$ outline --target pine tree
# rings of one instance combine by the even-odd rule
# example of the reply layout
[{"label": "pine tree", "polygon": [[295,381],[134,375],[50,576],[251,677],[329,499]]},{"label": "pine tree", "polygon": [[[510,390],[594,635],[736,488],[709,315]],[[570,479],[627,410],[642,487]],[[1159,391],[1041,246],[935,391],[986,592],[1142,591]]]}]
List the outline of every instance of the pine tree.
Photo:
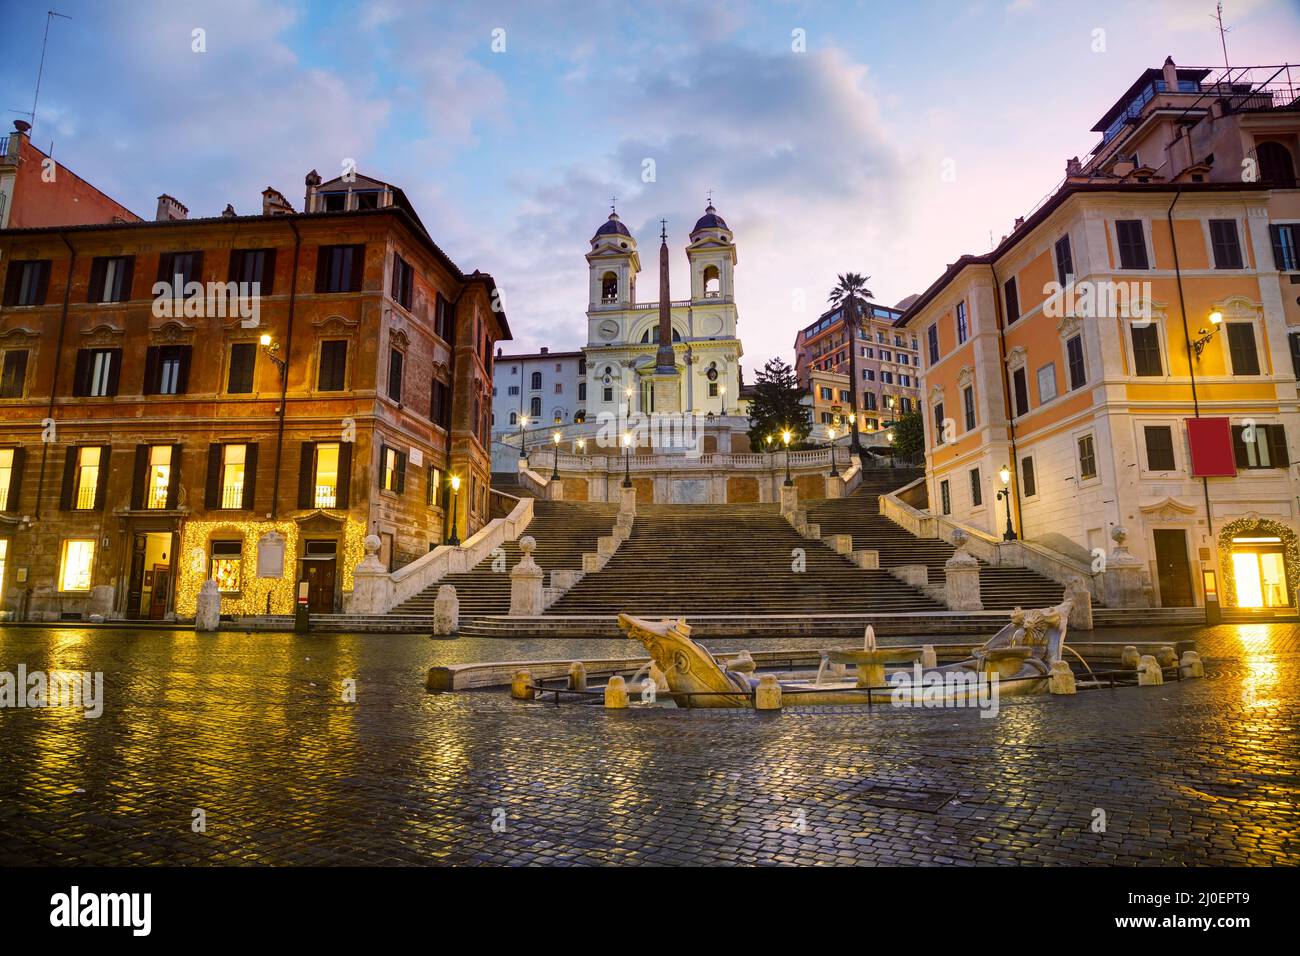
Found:
[{"label": "pine tree", "polygon": [[896,459],[909,462],[920,458],[924,451],[924,427],[920,412],[915,410],[900,417],[891,428],[894,437],[892,445]]},{"label": "pine tree", "polygon": [[749,409],[750,428],[748,432],[751,448],[756,451],[782,449],[781,433],[787,429],[792,432],[791,448],[805,441],[811,429],[809,409],[802,402],[804,391],[800,388],[793,368],[778,357],[768,361],[762,370],[758,372]]}]

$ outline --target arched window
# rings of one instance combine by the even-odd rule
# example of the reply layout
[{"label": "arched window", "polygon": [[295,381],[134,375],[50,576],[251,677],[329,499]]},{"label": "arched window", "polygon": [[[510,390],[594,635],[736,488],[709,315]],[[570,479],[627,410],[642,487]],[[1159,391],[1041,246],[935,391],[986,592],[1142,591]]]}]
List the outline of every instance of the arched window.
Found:
[{"label": "arched window", "polygon": [[610,271],[604,274],[601,281],[601,302],[608,303],[616,302],[618,298],[618,280],[617,276],[614,272]]},{"label": "arched window", "polygon": [[[657,327],[656,329],[647,329],[641,339],[641,344],[649,344],[652,340],[652,331],[654,334],[654,341],[658,341]],[[675,328],[672,333],[672,342],[681,342],[681,335]]]},{"label": "arched window", "polygon": [[536,396],[530,399],[530,415],[534,421],[541,415],[541,398]]},{"label": "arched window", "polygon": [[574,418],[574,423],[584,423],[586,420],[586,414],[585,410],[580,409],[575,413]]},{"label": "arched window", "polygon": [[562,424],[566,413],[563,408],[555,408],[552,415],[554,424]]},{"label": "arched window", "polygon": [[510,415],[509,421],[512,426],[518,424],[518,418],[517,413],[512,411]]},{"label": "arched window", "polygon": [[542,375],[540,371],[534,371],[531,375],[531,388],[534,390],[540,390],[542,386]]},{"label": "arched window", "polygon": [[704,298],[720,298],[720,276],[718,268],[712,265],[708,265],[703,272],[703,276]]},{"label": "arched window", "polygon": [[1284,145],[1275,141],[1259,142],[1256,149],[1259,177],[1261,182],[1281,188],[1294,188],[1296,184],[1295,167],[1290,153]]}]

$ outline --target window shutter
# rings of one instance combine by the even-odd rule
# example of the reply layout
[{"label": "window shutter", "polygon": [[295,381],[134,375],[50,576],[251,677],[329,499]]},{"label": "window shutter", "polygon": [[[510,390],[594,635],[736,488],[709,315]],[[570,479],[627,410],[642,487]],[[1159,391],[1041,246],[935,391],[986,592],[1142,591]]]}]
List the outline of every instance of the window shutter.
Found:
[{"label": "window shutter", "polygon": [[220,509],[222,500],[222,462],[224,445],[219,443],[210,443],[209,448],[205,487],[205,507],[209,510]]},{"label": "window shutter", "polygon": [[1271,462],[1276,467],[1285,468],[1289,466],[1289,458],[1284,425],[1279,424],[1267,426]]},{"label": "window shutter", "polygon": [[141,510],[144,506],[145,488],[147,477],[150,449],[147,444],[137,444],[135,451],[131,499],[131,510]]},{"label": "window shutter", "polygon": [[263,274],[259,291],[260,295],[265,296],[272,295],[274,289],[276,254],[276,250],[272,248],[265,251]]},{"label": "window shutter", "polygon": [[60,510],[71,510],[73,502],[73,490],[76,471],[78,450],[77,446],[71,446],[66,449],[65,463],[60,494]]},{"label": "window shutter", "polygon": [[89,392],[89,375],[91,356],[91,351],[87,349],[79,349],[77,353],[74,372],[73,391],[73,396],[86,396]]},{"label": "window shutter", "polygon": [[174,278],[172,271],[173,253],[161,253],[159,261],[157,281],[166,283],[170,285]]},{"label": "window shutter", "polygon": [[232,249],[230,253],[228,267],[228,282],[239,282],[241,279],[243,254],[244,250]]},{"label": "window shutter", "polygon": [[107,260],[101,256],[93,259],[88,286],[87,303],[98,303],[104,301],[104,283],[106,271]]},{"label": "window shutter", "polygon": [[315,453],[315,442],[305,441],[301,445],[298,503],[299,509],[311,509],[314,505]]},{"label": "window shutter", "polygon": [[1239,470],[1245,469],[1249,467],[1248,456],[1243,437],[1243,426],[1232,426],[1231,431],[1235,466]]},{"label": "window shutter", "polygon": [[20,499],[25,458],[25,449],[21,447],[13,448],[10,482],[6,510],[10,512],[20,512]]},{"label": "window shutter", "polygon": [[317,252],[317,264],[315,286],[315,293],[322,293],[326,291],[330,261],[332,257],[334,247],[326,246],[320,246]]},{"label": "window shutter", "polygon": [[94,505],[94,510],[98,511],[103,509],[110,470],[111,456],[111,445],[102,445],[100,449],[100,461]]},{"label": "window shutter", "polygon": [[179,359],[179,364],[176,389],[176,394],[187,394],[188,378],[190,368],[192,351],[192,346],[181,346],[178,351]]},{"label": "window shutter", "polygon": [[110,368],[107,392],[108,396],[116,396],[118,393],[122,353],[120,349],[114,349],[109,351],[109,358]]},{"label": "window shutter", "polygon": [[127,256],[123,258],[121,288],[121,297],[120,301],[128,301],[133,298],[132,289],[134,274],[134,256]]},{"label": "window shutter", "polygon": [[45,304],[51,268],[51,264],[49,260],[44,260],[39,266],[37,290],[36,293],[36,304]]},{"label": "window shutter", "polygon": [[144,376],[144,385],[142,394],[147,395],[157,394],[158,367],[160,346],[147,346]]},{"label": "window shutter", "polygon": [[365,244],[352,247],[352,265],[349,287],[348,291],[361,291],[364,274]]},{"label": "window shutter", "polygon": [[258,456],[258,444],[245,444],[245,458],[243,496],[242,506],[246,510],[253,510],[255,506],[255,500]]},{"label": "window shutter", "polygon": [[203,282],[203,268],[204,254],[201,250],[192,254],[192,274],[187,277],[187,282],[192,281]]},{"label": "window shutter", "polygon": [[337,495],[337,507],[341,510],[346,510],[350,505],[350,486],[352,451],[353,445],[347,441],[339,443],[338,464]]},{"label": "window shutter", "polygon": [[169,480],[166,504],[167,510],[174,510],[177,506],[182,479],[183,451],[185,447],[181,444],[174,444],[171,451]]},{"label": "window shutter", "polygon": [[407,455],[404,453],[397,453],[397,462],[395,488],[396,493],[400,495],[404,493],[405,481],[405,475],[407,460]]},{"label": "window shutter", "polygon": [[4,295],[4,306],[16,305],[23,267],[20,260],[10,260],[7,268]]},{"label": "window shutter", "polygon": [[1286,271],[1287,268],[1281,236],[1281,226],[1270,224],[1269,228],[1272,245],[1274,263],[1275,267],[1278,271]]}]

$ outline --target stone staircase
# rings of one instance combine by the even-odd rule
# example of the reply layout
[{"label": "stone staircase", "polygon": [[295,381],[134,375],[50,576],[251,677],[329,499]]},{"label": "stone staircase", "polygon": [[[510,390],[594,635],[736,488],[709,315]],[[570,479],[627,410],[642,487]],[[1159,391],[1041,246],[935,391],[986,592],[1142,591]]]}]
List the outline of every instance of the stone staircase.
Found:
[{"label": "stone staircase", "polygon": [[[881,568],[885,570],[904,565],[924,564],[928,567],[930,584],[943,586],[944,564],[954,553],[954,547],[943,540],[917,538],[879,513],[878,496],[898,489],[922,476],[922,471],[909,469],[881,469],[865,471],[861,483],[848,497],[807,502],[806,509],[808,522],[819,525],[822,538],[835,534],[851,534],[854,549],[874,549],[879,552]],[[1026,568],[993,566],[980,562],[980,591],[984,608],[990,610],[1010,610],[1016,607],[1046,607],[1062,602],[1064,589],[1061,584]]]}]

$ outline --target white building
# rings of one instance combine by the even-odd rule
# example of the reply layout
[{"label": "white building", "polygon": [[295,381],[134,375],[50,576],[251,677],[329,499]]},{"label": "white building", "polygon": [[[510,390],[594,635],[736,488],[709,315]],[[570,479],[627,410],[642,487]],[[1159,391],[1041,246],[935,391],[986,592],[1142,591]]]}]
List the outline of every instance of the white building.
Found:
[{"label": "white building", "polygon": [[551,352],[545,346],[536,353],[504,356],[499,349],[494,362],[492,424],[494,440],[519,432],[521,416],[526,418],[528,431],[583,421],[586,416],[587,400],[586,363],[582,351]]}]

